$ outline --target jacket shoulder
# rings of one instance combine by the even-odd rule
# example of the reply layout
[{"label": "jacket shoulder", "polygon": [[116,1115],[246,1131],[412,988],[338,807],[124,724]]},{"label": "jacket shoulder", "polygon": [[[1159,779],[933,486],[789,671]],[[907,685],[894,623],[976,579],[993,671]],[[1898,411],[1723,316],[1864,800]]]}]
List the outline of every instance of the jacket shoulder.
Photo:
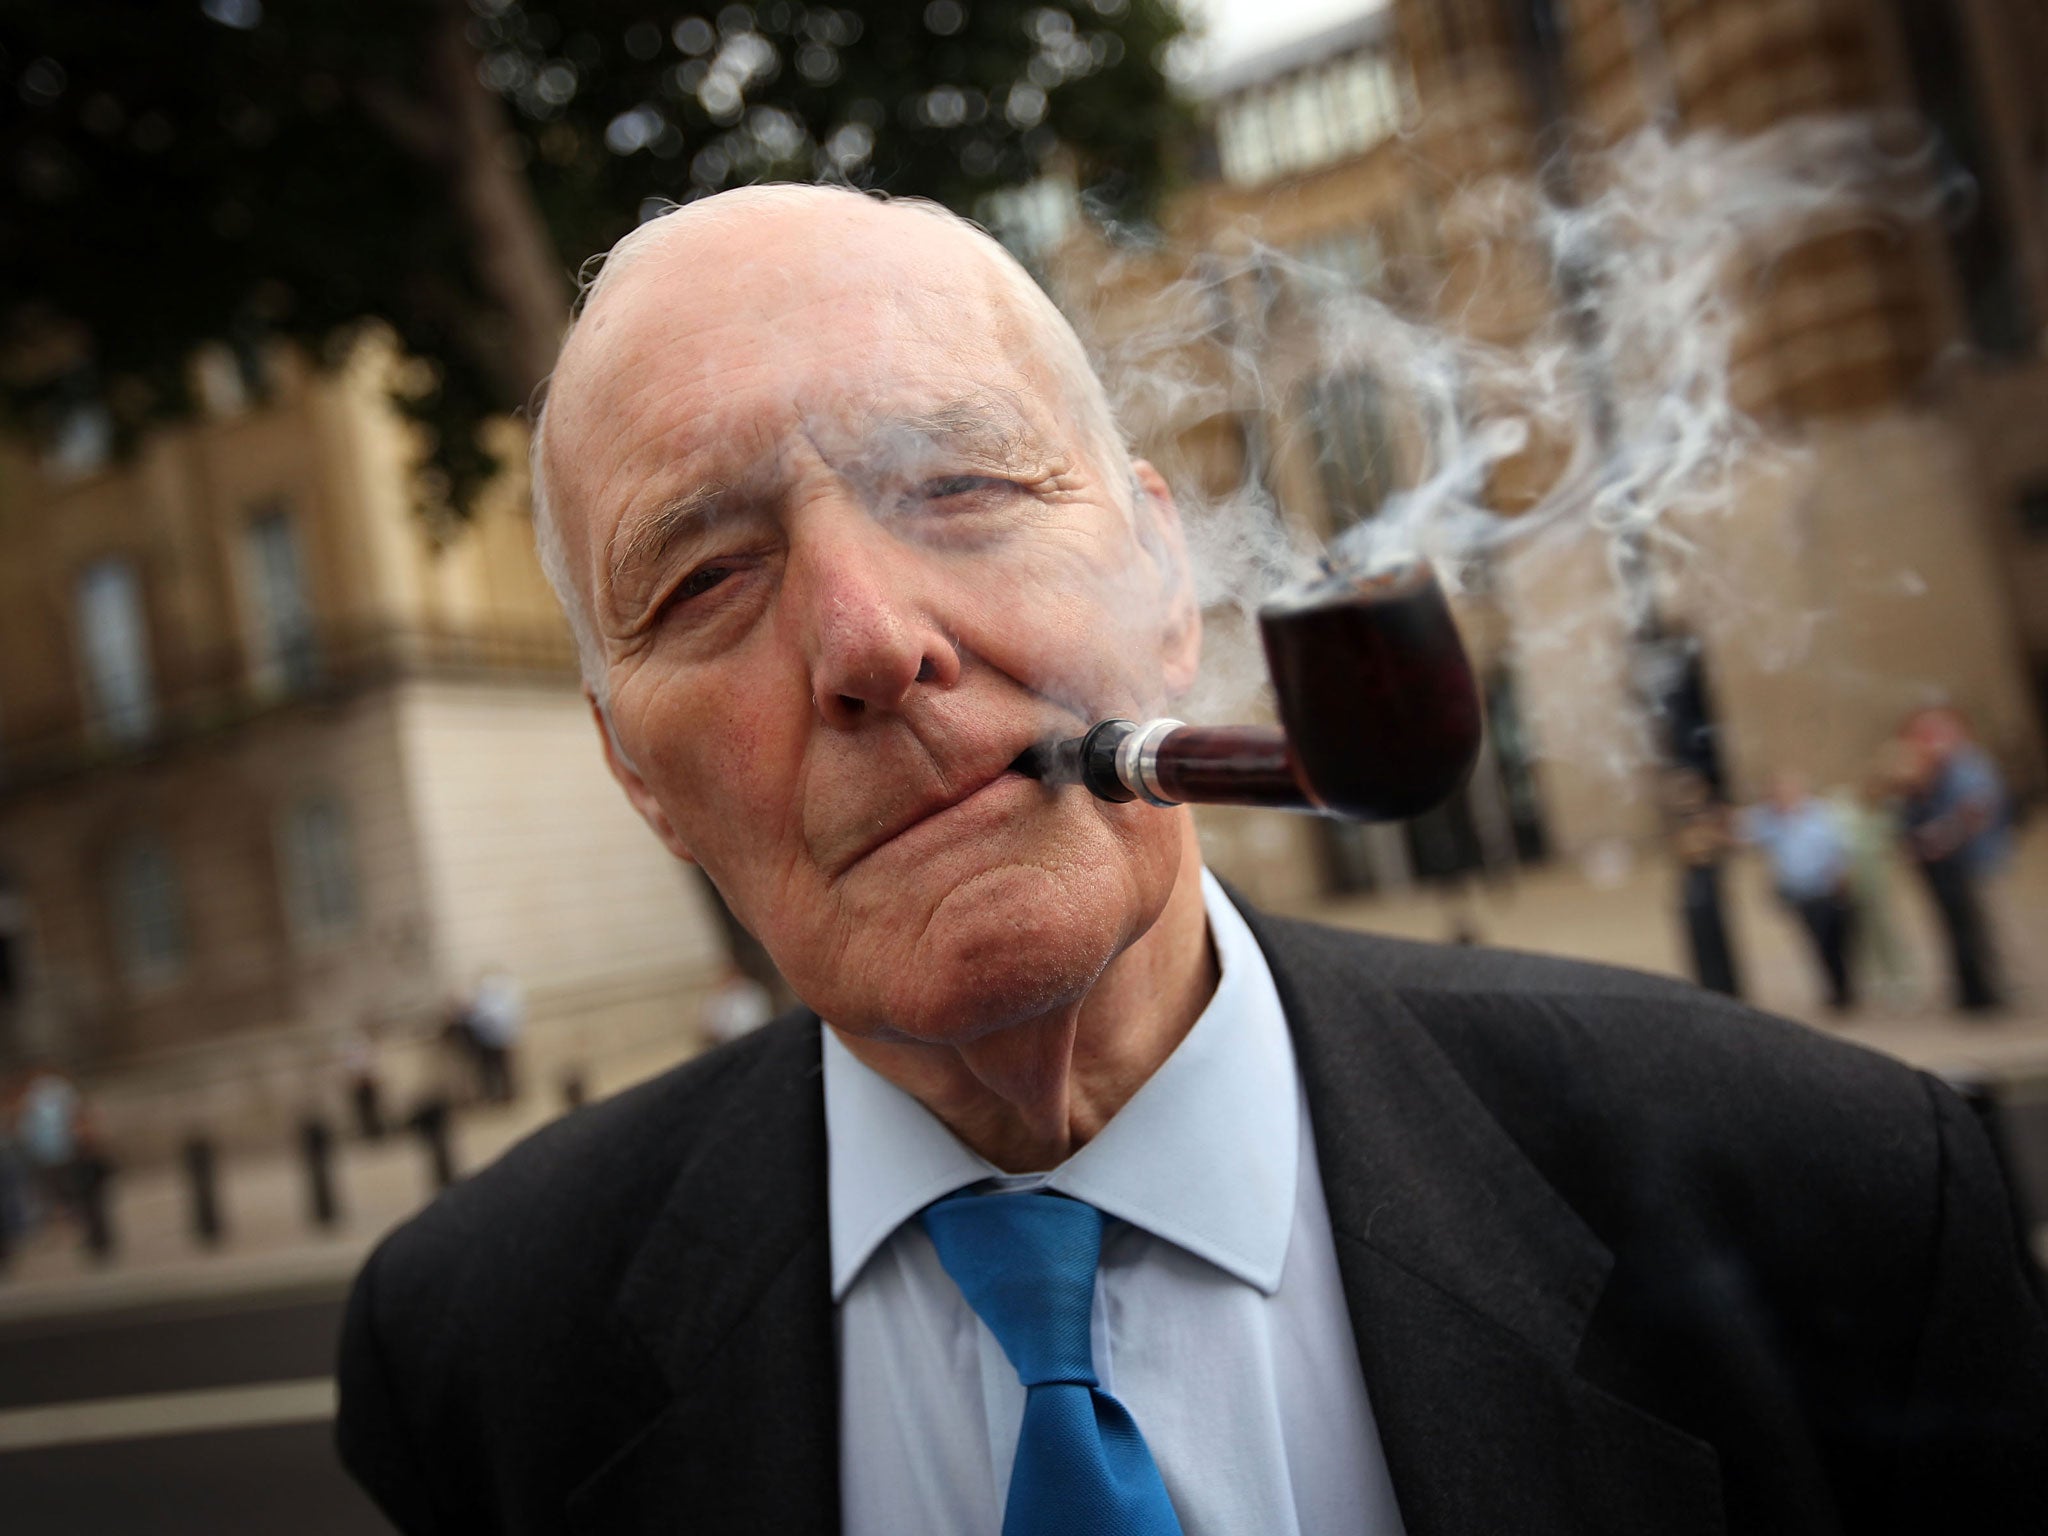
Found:
[{"label": "jacket shoulder", "polygon": [[559,1298],[615,1278],[659,1213],[676,1177],[713,1121],[752,1092],[816,1068],[818,1052],[816,1020],[801,1009],[648,1080],[548,1124],[442,1194],[383,1241],[373,1258],[385,1307],[394,1313],[411,1290],[459,1285],[461,1273],[503,1273],[506,1265]]},{"label": "jacket shoulder", "polygon": [[1733,1073],[1768,1098],[1773,1087],[1797,1095],[1821,1087],[1923,1098],[1916,1072],[1888,1057],[1675,978],[1590,962],[1488,947],[1430,944],[1270,918],[1260,920],[1259,932],[1278,971],[1291,980],[1306,1006],[1327,1008],[1338,998],[1392,992],[1458,1062],[1490,1076],[1502,1071],[1604,1077],[1615,1090]]},{"label": "jacket shoulder", "polygon": [[446,1192],[383,1240],[354,1281],[339,1349],[337,1439],[343,1460],[404,1530],[436,1529],[434,1508],[452,1497],[469,1508],[530,1497],[531,1485],[587,1473],[631,1432],[631,1405],[657,1390],[650,1363],[618,1317],[618,1299],[639,1253],[662,1222],[684,1171],[755,1108],[816,1073],[819,1041],[814,1017],[800,1012],[552,1123]]},{"label": "jacket shoulder", "polygon": [[1363,997],[1391,995],[1416,1021],[1502,1127],[1590,1216],[1622,1204],[1691,1199],[1697,1208],[1724,1208],[1731,1197],[1758,1211],[1786,1203],[1776,1196],[1797,1187],[1817,1206],[1832,1191],[1858,1195],[1843,1211],[1883,1222],[1869,1193],[1883,1188],[1902,1198],[1899,1219],[1924,1217],[1939,1159],[1934,1097],[1945,1092],[1902,1062],[1677,980],[1603,965],[1480,947],[1430,945],[1266,919],[1260,937],[1303,1008],[1333,1019],[1358,1013]]},{"label": "jacket shoulder", "polygon": [[[1980,1529],[2040,1529],[2038,1477],[2048,1402],[2048,1332],[2026,1284],[1999,1171],[1967,1108],[1939,1083],[1892,1059],[1670,979],[1506,952],[1412,944],[1271,921],[1256,923],[1308,1061],[1344,1087],[1311,1109],[1335,1118],[1395,1112],[1375,1094],[1376,1071],[1404,1051],[1442,1096],[1429,1104],[1475,1146],[1506,1137],[1601,1248],[1606,1271],[1573,1364],[1585,1381],[1715,1447],[1734,1526],[1740,1497],[1760,1519],[1785,1509],[1788,1468],[1804,1468],[1839,1506],[1841,1528],[1903,1530],[1951,1524],[1958,1508]],[[1432,1144],[1453,1165],[1457,1142]]]},{"label": "jacket shoulder", "polygon": [[1395,938],[1306,921],[1251,914],[1255,929],[1269,953],[1279,950],[1282,962],[1315,971],[1349,973],[1363,967],[1384,987],[1420,994],[1578,998],[1607,997],[1740,1007],[1676,978],[1616,966],[1483,945],[1453,945]]}]

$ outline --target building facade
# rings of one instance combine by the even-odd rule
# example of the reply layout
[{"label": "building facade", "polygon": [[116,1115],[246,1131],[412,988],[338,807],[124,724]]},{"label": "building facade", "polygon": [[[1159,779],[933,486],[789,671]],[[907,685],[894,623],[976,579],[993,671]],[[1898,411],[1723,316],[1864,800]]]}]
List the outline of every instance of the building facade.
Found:
[{"label": "building facade", "polygon": [[[1984,0],[1399,0],[1342,27],[1206,81],[1214,151],[1165,213],[1158,245],[1133,254],[1075,235],[1041,263],[1111,364],[1142,358],[1129,415],[1138,440],[1211,516],[1262,500],[1317,539],[1336,537],[1436,471],[1443,436],[1418,426],[1403,369],[1372,354],[1442,332],[1509,353],[1547,348],[1580,381],[1574,418],[1537,421],[1527,447],[1491,462],[1477,500],[1504,531],[1464,572],[1457,604],[1488,695],[1494,738],[1468,793],[1442,813],[1403,829],[1365,830],[1214,818],[1218,860],[1277,899],[1489,869],[1658,835],[1661,773],[1675,760],[1709,773],[1733,799],[1756,796],[1779,768],[1854,786],[1905,711],[1932,700],[1961,704],[2023,791],[2042,786],[2048,609],[2048,139],[2039,92],[2048,41],[2036,7]],[[1715,301],[1732,316],[1725,400],[1755,431],[1732,438],[1750,455],[1715,511],[1632,544],[1587,534],[1591,520],[1554,504],[1575,451],[1599,468],[1630,453],[1627,390],[1643,387],[1592,333],[1616,302],[1595,250],[1579,271],[1532,230],[1616,194],[1631,146],[1783,143],[1865,131],[1890,180],[1870,216],[1817,221],[1775,246],[1738,250]],[[1325,291],[1366,296],[1387,317],[1362,347],[1334,342]],[[1532,506],[1585,536],[1566,538],[1513,526]],[[1487,389],[1484,367],[1455,388]]]},{"label": "building facade", "polygon": [[537,1021],[601,1014],[630,1029],[690,1036],[687,988],[718,973],[727,953],[719,921],[701,886],[657,845],[609,780],[575,676],[573,647],[535,559],[522,488],[511,475],[465,526],[438,526],[413,504],[413,438],[389,401],[400,362],[370,343],[339,373],[317,374],[278,354],[262,400],[216,375],[205,419],[153,435],[130,462],[110,458],[86,420],[41,453],[9,448],[0,495],[0,1055],[164,1088],[244,1074],[256,1098],[289,1099],[344,1038],[366,1027],[397,1043],[432,1036],[447,1005],[491,966],[509,967],[526,987]]}]

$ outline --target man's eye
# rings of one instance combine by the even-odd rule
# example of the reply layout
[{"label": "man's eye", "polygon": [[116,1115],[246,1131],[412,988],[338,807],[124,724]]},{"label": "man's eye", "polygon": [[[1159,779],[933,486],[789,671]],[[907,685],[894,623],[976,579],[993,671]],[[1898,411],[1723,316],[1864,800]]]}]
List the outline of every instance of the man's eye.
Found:
[{"label": "man's eye", "polygon": [[935,478],[924,482],[919,488],[919,497],[926,501],[938,500],[1008,488],[1009,482],[995,477],[972,475],[955,475]]},{"label": "man's eye", "polygon": [[733,573],[731,567],[720,565],[707,565],[691,573],[678,583],[674,595],[677,600],[687,600],[704,594],[717,586]]}]

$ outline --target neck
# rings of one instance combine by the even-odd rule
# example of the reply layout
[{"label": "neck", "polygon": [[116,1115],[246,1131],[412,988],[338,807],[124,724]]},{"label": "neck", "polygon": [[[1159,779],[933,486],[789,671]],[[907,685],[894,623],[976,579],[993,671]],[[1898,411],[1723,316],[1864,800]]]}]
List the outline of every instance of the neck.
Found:
[{"label": "neck", "polygon": [[1154,925],[1113,959],[1085,996],[1052,1012],[959,1045],[880,1041],[839,1033],[849,1052],[922,1103],[974,1152],[1009,1173],[1053,1168],[1092,1139],[1178,1046],[1212,996],[1220,974],[1207,929],[1197,844],[1189,825],[1174,889]]}]

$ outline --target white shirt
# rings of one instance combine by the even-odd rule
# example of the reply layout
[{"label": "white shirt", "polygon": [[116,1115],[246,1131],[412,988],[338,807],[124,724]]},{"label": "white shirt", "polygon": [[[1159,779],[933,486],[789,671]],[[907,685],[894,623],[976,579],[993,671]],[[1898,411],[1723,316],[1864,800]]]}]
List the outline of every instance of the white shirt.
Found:
[{"label": "white shirt", "polygon": [[827,1029],[824,1048],[833,1282],[841,1373],[841,1495],[846,1536],[997,1536],[1026,1393],[998,1343],[967,1305],[914,1216],[928,1203],[969,1184],[1051,1189],[1093,1204],[1109,1215],[1093,1313],[1095,1369],[1144,1434],[1187,1536],[1322,1536],[1345,1532],[1398,1536],[1402,1529],[1357,1357],[1291,1041],[1265,956],[1219,885],[1205,873],[1203,890],[1222,977],[1213,999],[1174,1053],[1091,1142],[1050,1173],[1006,1177],[963,1145],[914,1099],[859,1062]]}]

